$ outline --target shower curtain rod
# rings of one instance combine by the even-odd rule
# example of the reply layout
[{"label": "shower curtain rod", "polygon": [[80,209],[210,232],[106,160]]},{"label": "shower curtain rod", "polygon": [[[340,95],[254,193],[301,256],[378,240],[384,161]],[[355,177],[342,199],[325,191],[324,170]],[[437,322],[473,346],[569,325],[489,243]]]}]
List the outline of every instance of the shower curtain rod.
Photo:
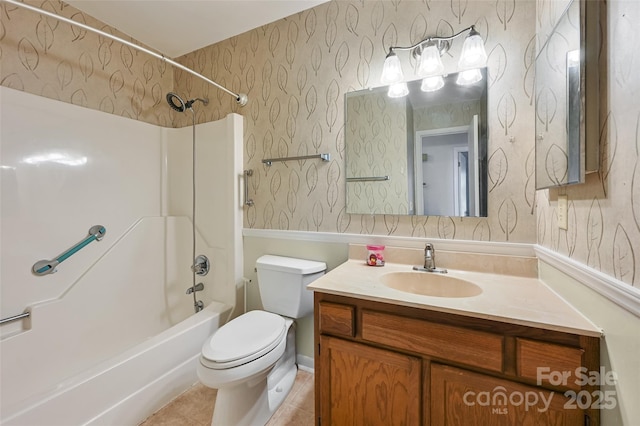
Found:
[{"label": "shower curtain rod", "polygon": [[110,34],[87,25],[42,9],[26,4],[16,0],[0,0],[18,7],[24,8],[40,14],[45,15],[98,34],[113,40],[117,41],[135,49],[141,51],[168,63],[173,66],[197,77],[225,92],[235,98],[237,103],[241,106],[245,106],[248,102],[248,98],[246,94],[238,93],[234,93],[221,85],[206,77],[175,61],[160,54]]}]

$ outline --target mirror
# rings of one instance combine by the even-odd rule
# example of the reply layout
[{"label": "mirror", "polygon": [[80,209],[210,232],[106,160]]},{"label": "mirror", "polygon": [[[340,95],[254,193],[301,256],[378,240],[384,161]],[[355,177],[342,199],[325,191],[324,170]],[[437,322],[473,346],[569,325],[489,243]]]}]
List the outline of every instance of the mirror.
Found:
[{"label": "mirror", "polygon": [[[536,119],[535,123],[536,135],[536,189],[540,189],[584,182],[586,173],[598,171],[599,118],[598,99],[599,94],[597,49],[599,45],[597,24],[598,2],[573,0],[566,9],[539,52],[535,62],[536,78]],[[597,27],[592,27],[594,21]]]},{"label": "mirror", "polygon": [[487,68],[481,68],[481,81],[470,85],[458,85],[458,73],[444,76],[444,86],[437,91],[425,92],[421,90],[421,79],[408,83],[409,95],[399,98],[392,98],[387,95],[389,86],[350,92],[345,95],[345,111],[346,205],[348,213],[359,214],[425,215],[432,216],[487,216]]}]

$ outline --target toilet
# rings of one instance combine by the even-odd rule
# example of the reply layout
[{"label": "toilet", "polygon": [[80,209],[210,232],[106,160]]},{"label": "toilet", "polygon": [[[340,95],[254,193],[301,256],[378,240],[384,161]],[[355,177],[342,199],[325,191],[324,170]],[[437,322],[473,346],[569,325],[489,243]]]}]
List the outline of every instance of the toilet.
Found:
[{"label": "toilet", "polygon": [[264,425],[281,404],[292,387],[297,374],[294,319],[310,315],[313,310],[313,293],[305,289],[307,285],[324,274],[327,265],[322,262],[264,254],[257,260],[256,265],[258,284],[264,310],[249,311],[221,327],[205,341],[197,368],[197,376],[204,385],[218,389],[211,425]]}]

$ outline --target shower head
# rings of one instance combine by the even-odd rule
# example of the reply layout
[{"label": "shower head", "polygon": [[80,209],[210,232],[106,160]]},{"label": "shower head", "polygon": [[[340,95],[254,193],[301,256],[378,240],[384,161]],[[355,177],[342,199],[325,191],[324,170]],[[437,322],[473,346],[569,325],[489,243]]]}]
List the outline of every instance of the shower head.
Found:
[{"label": "shower head", "polygon": [[171,108],[178,112],[183,112],[187,109],[191,109],[193,104],[197,101],[201,101],[205,106],[209,103],[207,99],[197,98],[190,100],[186,102],[179,96],[173,92],[169,92],[166,96],[167,102]]},{"label": "shower head", "polygon": [[[170,92],[166,95],[166,99],[168,103],[171,108],[178,112],[184,112],[186,108],[185,102],[177,95],[177,94]],[[177,100],[177,103],[174,101]]]}]

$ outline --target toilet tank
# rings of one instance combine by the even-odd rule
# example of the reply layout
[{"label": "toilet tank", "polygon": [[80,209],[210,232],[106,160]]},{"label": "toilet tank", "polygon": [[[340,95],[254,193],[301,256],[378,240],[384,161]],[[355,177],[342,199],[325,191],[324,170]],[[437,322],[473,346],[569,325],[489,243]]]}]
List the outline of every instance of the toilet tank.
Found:
[{"label": "toilet tank", "polygon": [[313,312],[313,292],[306,289],[306,286],[324,274],[326,270],[326,264],[323,262],[271,255],[263,255],[256,262],[258,284],[264,310],[291,318],[301,318]]}]

